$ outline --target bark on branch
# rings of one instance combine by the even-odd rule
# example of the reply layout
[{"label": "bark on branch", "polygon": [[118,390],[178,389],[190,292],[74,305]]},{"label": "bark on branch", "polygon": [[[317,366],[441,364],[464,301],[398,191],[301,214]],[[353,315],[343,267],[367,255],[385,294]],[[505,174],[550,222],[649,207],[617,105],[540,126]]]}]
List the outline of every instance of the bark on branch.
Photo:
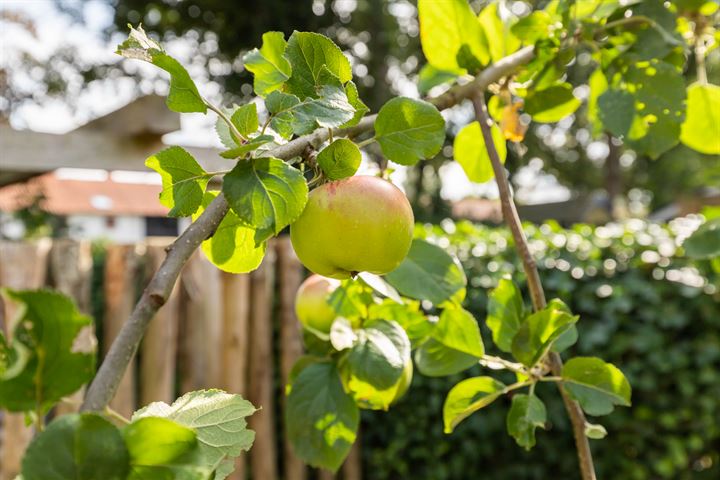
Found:
[{"label": "bark on branch", "polygon": [[[166,301],[185,263],[202,242],[211,236],[227,212],[229,207],[223,195],[219,194],[193,224],[177,238],[168,251],[168,255],[147,286],[141,298],[110,348],[87,392],[81,411],[103,411],[115,394],[121,379],[135,353],[150,322],[157,311]],[[443,94],[429,101],[441,109],[449,108],[472,96],[477,91],[482,91],[489,85],[508,75],[532,59],[534,55],[532,47],[526,47],[489,66],[472,81],[464,85],[454,87]],[[329,129],[320,129],[312,133],[295,139],[270,151],[267,155],[286,160],[302,155],[308,146],[316,147],[329,138]],[[368,115],[361,120],[359,124],[351,128],[334,132],[335,137],[347,136],[352,137],[372,131],[377,115]]]},{"label": "bark on branch", "polygon": [[[525,272],[534,310],[538,311],[546,307],[546,300],[536,263],[529,249],[528,242],[513,200],[506,174],[494,144],[491,132],[492,121],[489,117],[482,90],[473,95],[473,103],[477,120],[480,124],[484,142],[491,162],[499,192],[503,216],[507,225],[511,232]],[[578,403],[571,399],[563,386],[562,382],[557,382],[566,409],[571,421],[582,476],[583,480],[596,480],[591,450],[585,433],[585,416]],[[554,376],[561,376],[562,366],[562,359],[558,353],[551,352],[548,359],[551,370]]]}]

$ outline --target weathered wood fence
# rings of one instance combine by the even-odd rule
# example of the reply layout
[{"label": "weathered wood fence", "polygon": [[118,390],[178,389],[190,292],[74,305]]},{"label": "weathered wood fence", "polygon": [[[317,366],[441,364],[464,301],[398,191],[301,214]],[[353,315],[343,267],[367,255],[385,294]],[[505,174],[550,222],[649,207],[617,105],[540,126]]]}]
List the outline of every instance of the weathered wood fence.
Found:
[{"label": "weathered wood fence", "polygon": [[[250,427],[257,432],[253,449],[238,460],[236,473],[229,479],[277,480],[333,479],[332,473],[307,468],[293,453],[283,431],[284,387],[294,361],[302,354],[301,330],[294,313],[294,295],[305,274],[286,236],[272,241],[261,267],[250,275],[233,275],[219,271],[198,251],[188,262],[167,304],[158,312],[145,337],[133,365],[129,368],[110,407],[127,417],[136,409],[153,401],[170,402],[187,391],[214,387],[240,394],[262,409],[250,418]],[[142,244],[94,246],[85,241],[43,239],[35,242],[0,242],[0,286],[15,288],[53,287],[73,297],[81,310],[87,313],[100,310],[96,323],[101,352],[105,353],[129,314],[144,285],[163,259],[170,239],[149,239]],[[32,428],[25,426],[24,415],[0,412],[0,480],[13,480],[18,472],[23,452],[32,437]],[[361,468],[359,451],[355,448],[336,478],[361,480]],[[76,411],[84,392],[79,392],[55,409],[53,416]],[[11,314],[11,304],[0,309],[0,329]],[[94,264],[93,257],[104,258],[104,264]],[[93,248],[101,248],[101,254],[93,256]]]}]

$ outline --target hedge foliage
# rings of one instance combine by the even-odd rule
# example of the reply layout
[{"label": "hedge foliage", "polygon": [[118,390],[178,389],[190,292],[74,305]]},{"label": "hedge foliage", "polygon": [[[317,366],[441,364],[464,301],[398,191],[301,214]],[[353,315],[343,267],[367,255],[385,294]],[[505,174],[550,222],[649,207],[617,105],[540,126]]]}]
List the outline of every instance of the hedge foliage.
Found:
[{"label": "hedge foliage", "polygon": [[[537,259],[548,298],[559,297],[582,317],[578,325],[580,340],[573,348],[573,355],[598,355],[620,367],[633,385],[632,408],[615,410],[611,415],[589,421],[605,425],[609,436],[602,441],[591,441],[599,478],[646,479],[720,479],[720,261],[690,261],[677,246],[692,219],[678,219],[666,227],[638,220],[594,228],[583,224],[566,230],[555,224],[525,227]],[[571,430],[554,384],[539,384],[537,392],[548,407],[549,430],[538,430],[538,445],[526,453],[505,433],[504,422],[510,401],[499,401],[468,419],[450,436],[442,433],[441,409],[446,393],[463,376],[429,379],[416,374],[409,394],[387,413],[364,411],[362,430],[364,471],[373,480],[406,478],[434,480],[579,478]],[[494,354],[490,333],[484,324],[487,294],[501,276],[511,274],[519,283],[525,280],[507,230],[446,221],[439,226],[420,226],[419,233],[459,255],[470,280],[468,306],[480,321],[487,351]],[[480,374],[480,366],[464,373],[465,377]]]}]

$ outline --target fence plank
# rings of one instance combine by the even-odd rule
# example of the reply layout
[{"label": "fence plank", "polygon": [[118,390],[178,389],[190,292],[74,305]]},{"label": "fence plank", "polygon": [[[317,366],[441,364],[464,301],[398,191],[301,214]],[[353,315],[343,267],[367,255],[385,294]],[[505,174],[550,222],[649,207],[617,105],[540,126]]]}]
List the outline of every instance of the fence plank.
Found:
[{"label": "fence plank", "polygon": [[[0,242],[0,286],[18,289],[38,288],[44,285],[46,280],[48,254],[51,244],[48,239],[35,243]],[[2,429],[0,433],[0,480],[12,480],[19,474],[22,456],[32,437],[32,429],[26,426],[23,414],[3,412]],[[3,302],[1,316],[4,319],[12,318],[15,307],[7,302]]]},{"label": "fence plank", "polygon": [[[110,245],[107,249],[103,285],[105,305],[103,327],[103,353],[107,354],[111,344],[130,315],[136,299],[136,269],[138,260],[135,245]],[[125,417],[129,418],[136,407],[135,376],[135,358],[130,363],[122,379],[115,396],[110,403],[110,407]]]},{"label": "fence plank", "polygon": [[349,454],[342,466],[342,476],[343,480],[362,480],[361,436],[360,435],[360,431],[358,430],[357,438],[351,449]]},{"label": "fence plank", "polygon": [[[175,400],[175,380],[177,345],[177,332],[179,301],[179,290],[177,282],[165,304],[156,314],[150,324],[145,335],[141,346],[140,365],[140,405],[146,405],[155,401],[170,403]],[[171,239],[149,239],[145,242],[147,246],[146,255],[146,279],[150,277],[159,267],[166,255],[165,247],[170,243]]]},{"label": "fence plank", "polygon": [[[238,275],[222,272],[223,294],[223,316],[222,361],[222,388],[227,391],[247,396],[247,381],[250,309],[250,275]],[[227,480],[244,480],[246,469],[245,454],[241,454],[236,460],[234,473],[229,476]]]},{"label": "fence plank", "polygon": [[[63,238],[54,240],[49,256],[49,266],[50,284],[56,289],[72,298],[82,313],[91,314],[91,291],[92,269],[93,262],[91,246],[90,242]],[[64,402],[58,404],[54,410],[56,416],[77,412],[84,396],[85,389],[84,387],[73,394],[66,397]]]},{"label": "fence plank", "polygon": [[182,347],[181,389],[183,393],[204,388],[221,387],[221,351],[223,318],[222,313],[222,289],[220,271],[206,259],[202,252],[196,251],[190,259],[182,273],[183,291],[183,299],[181,306],[184,316],[183,322]]},{"label": "fence plank", "polygon": [[[289,236],[286,235],[278,238],[275,242],[278,260],[277,265],[280,305],[279,311],[280,317],[280,363],[282,386],[287,385],[290,373],[295,362],[303,353],[302,337],[300,324],[295,315],[294,303],[296,293],[303,279],[304,273],[302,265],[299,261],[292,247]],[[304,463],[295,455],[284,427],[283,433],[284,439],[284,462],[285,480],[305,480],[307,476],[307,469]],[[285,402],[286,398],[283,394],[282,399],[283,413],[286,407]],[[283,414],[283,426],[285,427]]]},{"label": "fence plank", "polygon": [[249,399],[256,407],[263,407],[249,419],[250,426],[256,433],[255,442],[250,454],[253,479],[277,480],[274,408],[273,349],[273,320],[272,309],[273,301],[272,292],[273,288],[274,252],[273,248],[268,248],[266,255],[260,267],[251,274],[251,290],[252,294],[251,313],[251,341],[250,350]]}]

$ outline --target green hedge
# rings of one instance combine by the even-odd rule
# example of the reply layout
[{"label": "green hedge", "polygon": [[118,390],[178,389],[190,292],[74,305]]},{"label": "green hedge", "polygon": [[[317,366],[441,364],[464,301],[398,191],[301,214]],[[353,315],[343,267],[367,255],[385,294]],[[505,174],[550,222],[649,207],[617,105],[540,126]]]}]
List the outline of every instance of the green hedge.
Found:
[{"label": "green hedge", "polygon": [[[559,297],[582,317],[578,325],[580,339],[572,354],[597,355],[619,366],[633,385],[632,408],[617,408],[611,415],[589,420],[605,425],[609,435],[602,441],[591,440],[599,478],[616,479],[720,479],[720,277],[709,262],[694,262],[682,257],[682,249],[675,248],[685,218],[666,227],[637,220],[596,228],[582,224],[566,231],[557,225],[525,226],[537,258],[548,298]],[[461,480],[474,479],[579,479],[572,435],[555,386],[540,384],[536,390],[548,407],[549,430],[537,432],[538,445],[528,453],[518,447],[505,431],[504,423],[509,403],[506,398],[471,416],[451,435],[442,434],[441,408],[445,395],[457,380],[480,372],[479,366],[463,375],[435,380],[415,375],[410,393],[387,413],[364,411],[362,427],[363,459],[366,477],[374,480],[395,479]],[[503,274],[513,274],[519,283],[524,280],[507,230],[446,221],[440,226],[419,227],[420,233],[459,255],[470,281],[468,305],[480,322],[487,350],[497,355],[484,322],[488,291]]]}]

